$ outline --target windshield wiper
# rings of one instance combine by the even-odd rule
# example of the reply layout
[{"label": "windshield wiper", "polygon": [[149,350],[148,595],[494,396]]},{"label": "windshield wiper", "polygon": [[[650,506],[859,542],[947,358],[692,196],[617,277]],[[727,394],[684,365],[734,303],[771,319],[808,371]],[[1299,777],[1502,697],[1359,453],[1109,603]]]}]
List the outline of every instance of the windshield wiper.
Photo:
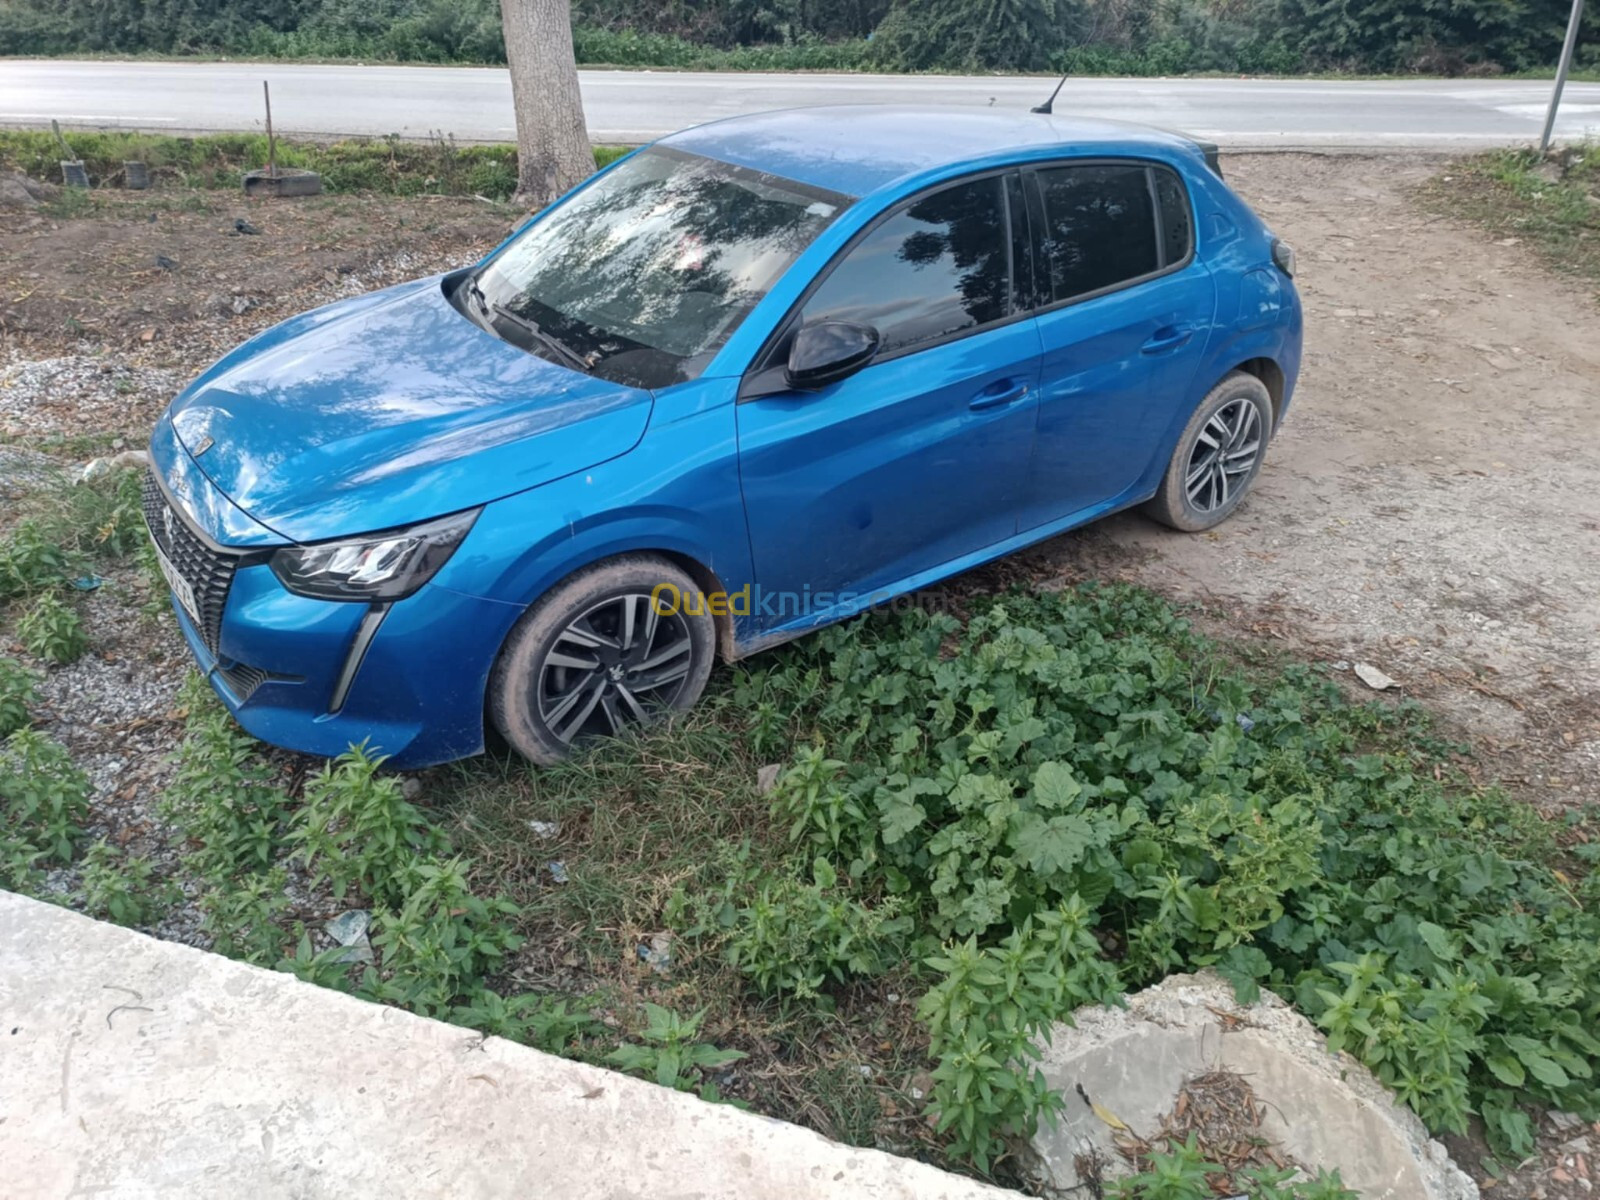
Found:
[{"label": "windshield wiper", "polygon": [[555,354],[569,365],[585,373],[590,372],[590,365],[585,359],[556,338],[543,330],[537,323],[500,303],[491,303],[486,311],[494,317],[506,321],[526,333],[537,342]]}]

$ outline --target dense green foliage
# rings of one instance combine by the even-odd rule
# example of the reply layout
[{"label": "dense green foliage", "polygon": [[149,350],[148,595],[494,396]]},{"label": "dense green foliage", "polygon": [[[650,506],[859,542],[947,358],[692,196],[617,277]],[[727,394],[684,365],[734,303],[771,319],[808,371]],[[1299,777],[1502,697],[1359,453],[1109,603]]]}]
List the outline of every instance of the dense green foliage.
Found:
[{"label": "dense green foliage", "polygon": [[63,747],[33,730],[22,729],[0,742],[0,887],[16,891],[30,891],[41,870],[48,866],[70,862],[81,837],[88,814],[88,780]]},{"label": "dense green foliage", "polygon": [[[274,771],[196,676],[190,676],[183,693],[189,724],[162,810],[195,848],[184,864],[198,884],[205,928],[218,952],[295,972],[302,978],[553,1051],[597,1059],[596,1039],[605,1034],[583,1003],[536,993],[503,996],[490,985],[523,941],[515,931],[519,908],[502,896],[478,896],[468,879],[469,865],[423,809],[404,798],[398,777],[379,771],[379,761],[360,747],[327,764],[308,781],[298,802],[276,785]],[[639,1044],[613,1050],[613,1063],[714,1097],[714,1085],[701,1081],[700,1072],[742,1056],[694,1040],[700,1024],[651,1005]],[[344,947],[317,948],[312,927],[287,920],[286,874],[292,868],[343,904],[370,907],[371,965],[360,966]],[[144,913],[142,879],[107,879],[107,861],[90,862],[102,910]]]},{"label": "dense green foliage", "polygon": [[[1564,0],[921,0],[710,0],[706,3],[576,0],[574,48],[582,63],[735,69],[1022,70],[1162,74],[1189,71],[1270,71],[1324,70],[1460,72],[1549,67],[1558,52],[1568,7]],[[158,52],[486,63],[505,61],[496,0],[0,0],[0,54]],[[1589,30],[1600,28],[1600,16],[1590,15]]]},{"label": "dense green foliage", "polygon": [[[505,144],[466,145],[442,138],[426,141],[408,141],[394,138],[354,139],[325,144],[278,139],[276,149],[278,165],[318,171],[329,192],[370,191],[396,195],[449,194],[508,200],[517,186],[516,146]],[[263,134],[217,134],[186,138],[135,133],[73,131],[68,134],[72,150],[84,162],[92,183],[117,179],[126,160],[146,161],[158,181],[203,188],[238,188],[244,172],[267,165],[269,143]],[[0,163],[41,179],[59,178],[60,148],[49,133],[0,129]],[[138,477],[134,475],[131,493],[113,497],[107,512],[72,513],[74,530],[138,528]],[[626,152],[622,147],[596,147],[596,164],[602,167]],[[4,594],[6,571],[0,560],[0,595]],[[86,496],[108,494],[105,486],[86,490]],[[123,509],[132,515],[128,521],[120,520]]]},{"label": "dense green foliage", "polygon": [[1467,785],[1415,706],[1351,705],[1330,681],[1300,666],[1266,678],[1231,668],[1160,601],[1136,590],[1088,588],[1053,596],[1014,595],[982,604],[967,623],[917,612],[838,626],[787,652],[781,666],[746,676],[735,700],[760,724],[762,712],[799,709],[818,743],[797,749],[773,793],[774,817],[788,829],[809,877],[732,862],[727,888],[710,898],[681,897],[675,913],[686,934],[716,941],[757,989],[798,1000],[897,960],[924,961],[932,984],[920,1010],[933,1040],[938,1120],[980,1164],[1057,1104],[1028,1065],[1028,1036],[1081,1003],[1104,999],[1177,970],[1215,967],[1246,997],[1265,984],[1292,1000],[1438,1130],[1463,1130],[1471,1113],[1481,1114],[1497,1147],[1521,1153],[1531,1146],[1530,1104],[1600,1116],[1593,1071],[1600,1062],[1600,881],[1583,861],[1564,862],[1551,828],[1500,793]]}]

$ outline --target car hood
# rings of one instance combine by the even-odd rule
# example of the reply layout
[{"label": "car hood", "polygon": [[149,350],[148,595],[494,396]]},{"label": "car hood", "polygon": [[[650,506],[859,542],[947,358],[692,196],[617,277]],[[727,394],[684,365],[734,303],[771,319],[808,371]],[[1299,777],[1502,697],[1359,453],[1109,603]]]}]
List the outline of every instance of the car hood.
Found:
[{"label": "car hood", "polygon": [[180,394],[167,413],[174,432],[202,471],[239,509],[290,540],[309,541],[388,528],[471,507],[586,469],[630,450],[643,435],[652,407],[651,393],[588,376],[520,350],[478,327],[450,305],[440,276],[326,306],[275,326],[227,355]]}]

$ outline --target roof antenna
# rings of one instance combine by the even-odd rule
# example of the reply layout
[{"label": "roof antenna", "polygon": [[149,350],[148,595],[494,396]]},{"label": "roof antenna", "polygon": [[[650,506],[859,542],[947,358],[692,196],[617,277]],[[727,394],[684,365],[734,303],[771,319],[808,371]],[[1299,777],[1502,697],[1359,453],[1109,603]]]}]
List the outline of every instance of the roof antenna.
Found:
[{"label": "roof antenna", "polygon": [[1064,74],[1047,100],[1042,104],[1033,107],[1030,111],[1039,114],[1052,114],[1054,101],[1062,88],[1068,75]]}]

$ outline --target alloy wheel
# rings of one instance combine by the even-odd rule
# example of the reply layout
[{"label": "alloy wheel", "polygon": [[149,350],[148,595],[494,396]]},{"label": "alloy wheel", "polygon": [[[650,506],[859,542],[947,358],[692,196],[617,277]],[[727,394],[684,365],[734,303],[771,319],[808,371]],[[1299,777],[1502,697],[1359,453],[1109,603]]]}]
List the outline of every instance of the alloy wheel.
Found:
[{"label": "alloy wheel", "polygon": [[659,614],[650,594],[630,593],[602,600],[568,623],[556,637],[540,666],[535,708],[549,733],[565,745],[585,733],[613,735],[672,705],[689,677],[693,660],[689,627],[681,613]]},{"label": "alloy wheel", "polygon": [[1186,467],[1184,485],[1187,498],[1195,510],[1202,513],[1214,512],[1233,501],[1256,467],[1262,448],[1262,424],[1257,404],[1241,396],[1224,404],[1207,420],[1198,433]]}]

